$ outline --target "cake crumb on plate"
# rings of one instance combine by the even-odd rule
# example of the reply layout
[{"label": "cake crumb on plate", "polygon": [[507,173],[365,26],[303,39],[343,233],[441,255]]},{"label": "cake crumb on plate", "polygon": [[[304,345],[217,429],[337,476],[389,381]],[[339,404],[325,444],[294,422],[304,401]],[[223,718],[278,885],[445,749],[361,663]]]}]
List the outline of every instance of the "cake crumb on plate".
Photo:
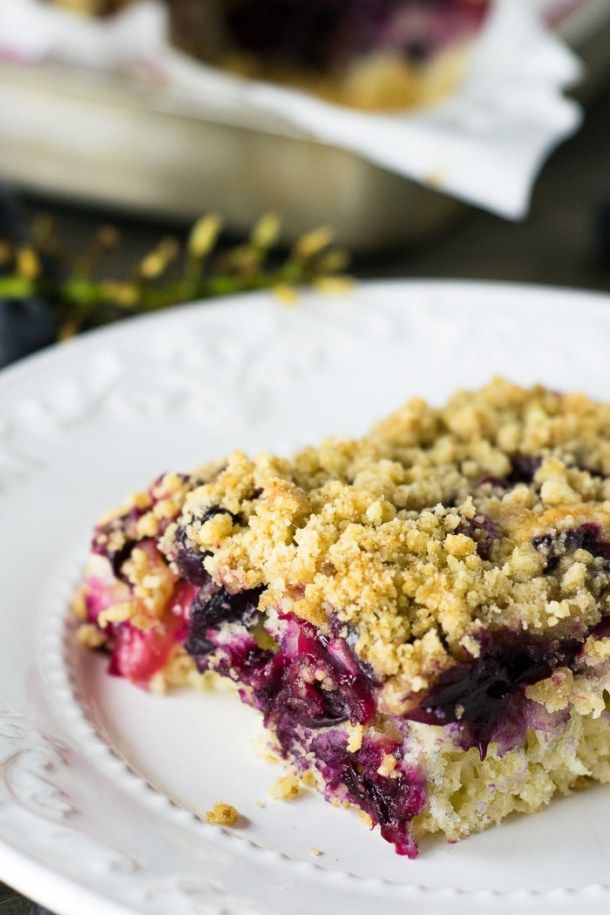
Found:
[{"label": "cake crumb on plate", "polygon": [[205,821],[209,824],[222,826],[231,827],[236,825],[240,817],[239,811],[233,805],[223,802],[218,802],[209,810],[205,812],[204,817]]},{"label": "cake crumb on plate", "polygon": [[269,788],[269,794],[274,798],[279,800],[290,801],[295,799],[300,795],[301,791],[299,780],[294,774],[290,773],[281,777]]}]

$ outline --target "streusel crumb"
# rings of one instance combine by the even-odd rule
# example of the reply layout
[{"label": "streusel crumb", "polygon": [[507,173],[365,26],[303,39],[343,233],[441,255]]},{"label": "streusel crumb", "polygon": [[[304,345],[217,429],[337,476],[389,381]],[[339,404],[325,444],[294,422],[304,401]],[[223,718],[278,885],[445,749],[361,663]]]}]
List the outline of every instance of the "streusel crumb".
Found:
[{"label": "streusel crumb", "polygon": [[293,774],[290,773],[281,777],[269,788],[269,795],[278,800],[287,801],[295,800],[301,794],[301,789],[299,779]]},{"label": "streusel crumb", "polygon": [[104,634],[93,624],[83,623],[78,628],[76,632],[76,638],[78,642],[88,648],[93,649],[101,647],[106,641]]},{"label": "streusel crumb", "polygon": [[227,827],[231,827],[236,825],[239,819],[239,812],[234,806],[223,802],[218,802],[209,810],[205,813],[204,817],[206,822],[213,825],[217,825]]}]

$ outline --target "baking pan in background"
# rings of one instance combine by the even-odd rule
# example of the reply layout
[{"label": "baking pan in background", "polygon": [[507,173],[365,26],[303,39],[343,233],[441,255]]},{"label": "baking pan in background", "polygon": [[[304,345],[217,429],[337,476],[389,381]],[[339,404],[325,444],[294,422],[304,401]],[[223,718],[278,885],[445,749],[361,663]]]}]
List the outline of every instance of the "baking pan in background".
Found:
[{"label": "baking pan in background", "polygon": [[[241,235],[263,212],[274,210],[283,215],[285,242],[318,224],[333,224],[341,242],[358,251],[387,248],[421,239],[443,225],[464,206],[451,198],[368,163],[355,154],[319,143],[282,123],[271,126],[268,117],[253,113],[248,123],[233,123],[227,112],[192,110],[182,97],[120,77],[49,64],[31,66],[0,64],[0,174],[28,189],[67,199],[164,217],[191,219],[206,211],[221,211],[229,229]],[[580,91],[583,97],[610,77],[610,3],[606,0],[552,0],[558,10],[557,27],[583,57],[589,76]]]}]

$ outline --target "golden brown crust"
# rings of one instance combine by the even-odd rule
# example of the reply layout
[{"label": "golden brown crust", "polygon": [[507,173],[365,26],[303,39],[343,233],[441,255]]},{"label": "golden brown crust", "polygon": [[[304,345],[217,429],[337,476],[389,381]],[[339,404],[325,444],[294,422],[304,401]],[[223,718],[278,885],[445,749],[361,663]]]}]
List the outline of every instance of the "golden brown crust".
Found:
[{"label": "golden brown crust", "polygon": [[[610,406],[597,404],[582,395],[561,395],[537,386],[527,390],[497,379],[477,392],[459,392],[438,410],[415,398],[360,439],[324,441],[319,448],[306,448],[290,460],[261,454],[251,459],[239,451],[187,478],[170,475],[163,478],[174,517],[158,543],[170,561],[175,556],[177,536],[199,553],[207,571],[230,592],[263,586],[260,608],[293,613],[325,629],[332,621],[350,635],[356,652],[383,685],[379,708],[400,715],[412,694],[426,688],[455,658],[478,655],[480,629],[519,628],[560,637],[592,628],[608,610],[610,579],[607,562],[581,547],[570,549],[558,534],[596,524],[602,537],[610,531]],[[547,548],[536,538],[555,538],[552,564]]]}]

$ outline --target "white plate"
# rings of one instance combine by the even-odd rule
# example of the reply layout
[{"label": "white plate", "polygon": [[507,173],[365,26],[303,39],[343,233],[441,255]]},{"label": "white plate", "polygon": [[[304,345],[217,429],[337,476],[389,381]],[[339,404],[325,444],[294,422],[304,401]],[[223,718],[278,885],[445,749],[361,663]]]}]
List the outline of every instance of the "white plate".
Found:
[{"label": "white plate", "polygon": [[[189,467],[233,448],[286,450],[327,433],[355,433],[414,393],[439,401],[457,386],[477,386],[495,373],[607,397],[609,371],[610,299],[585,293],[493,285],[399,282],[365,285],[343,300],[306,295],[297,308],[284,308],[265,294],[194,306],[112,327],[38,356],[0,376],[0,554],[3,558],[0,662],[0,878],[64,915],[227,913],[266,915],[383,913],[605,912],[610,904],[610,793],[602,787],[557,802],[541,815],[519,818],[457,845],[432,844],[416,862],[405,861],[350,813],[332,808],[313,794],[288,805],[265,797],[279,771],[254,753],[257,715],[226,693],[153,697],[104,674],[102,661],[76,649],[66,631],[67,606],[95,515],[165,469]],[[195,818],[220,798],[234,803],[251,822],[246,828],[226,833]]]}]

